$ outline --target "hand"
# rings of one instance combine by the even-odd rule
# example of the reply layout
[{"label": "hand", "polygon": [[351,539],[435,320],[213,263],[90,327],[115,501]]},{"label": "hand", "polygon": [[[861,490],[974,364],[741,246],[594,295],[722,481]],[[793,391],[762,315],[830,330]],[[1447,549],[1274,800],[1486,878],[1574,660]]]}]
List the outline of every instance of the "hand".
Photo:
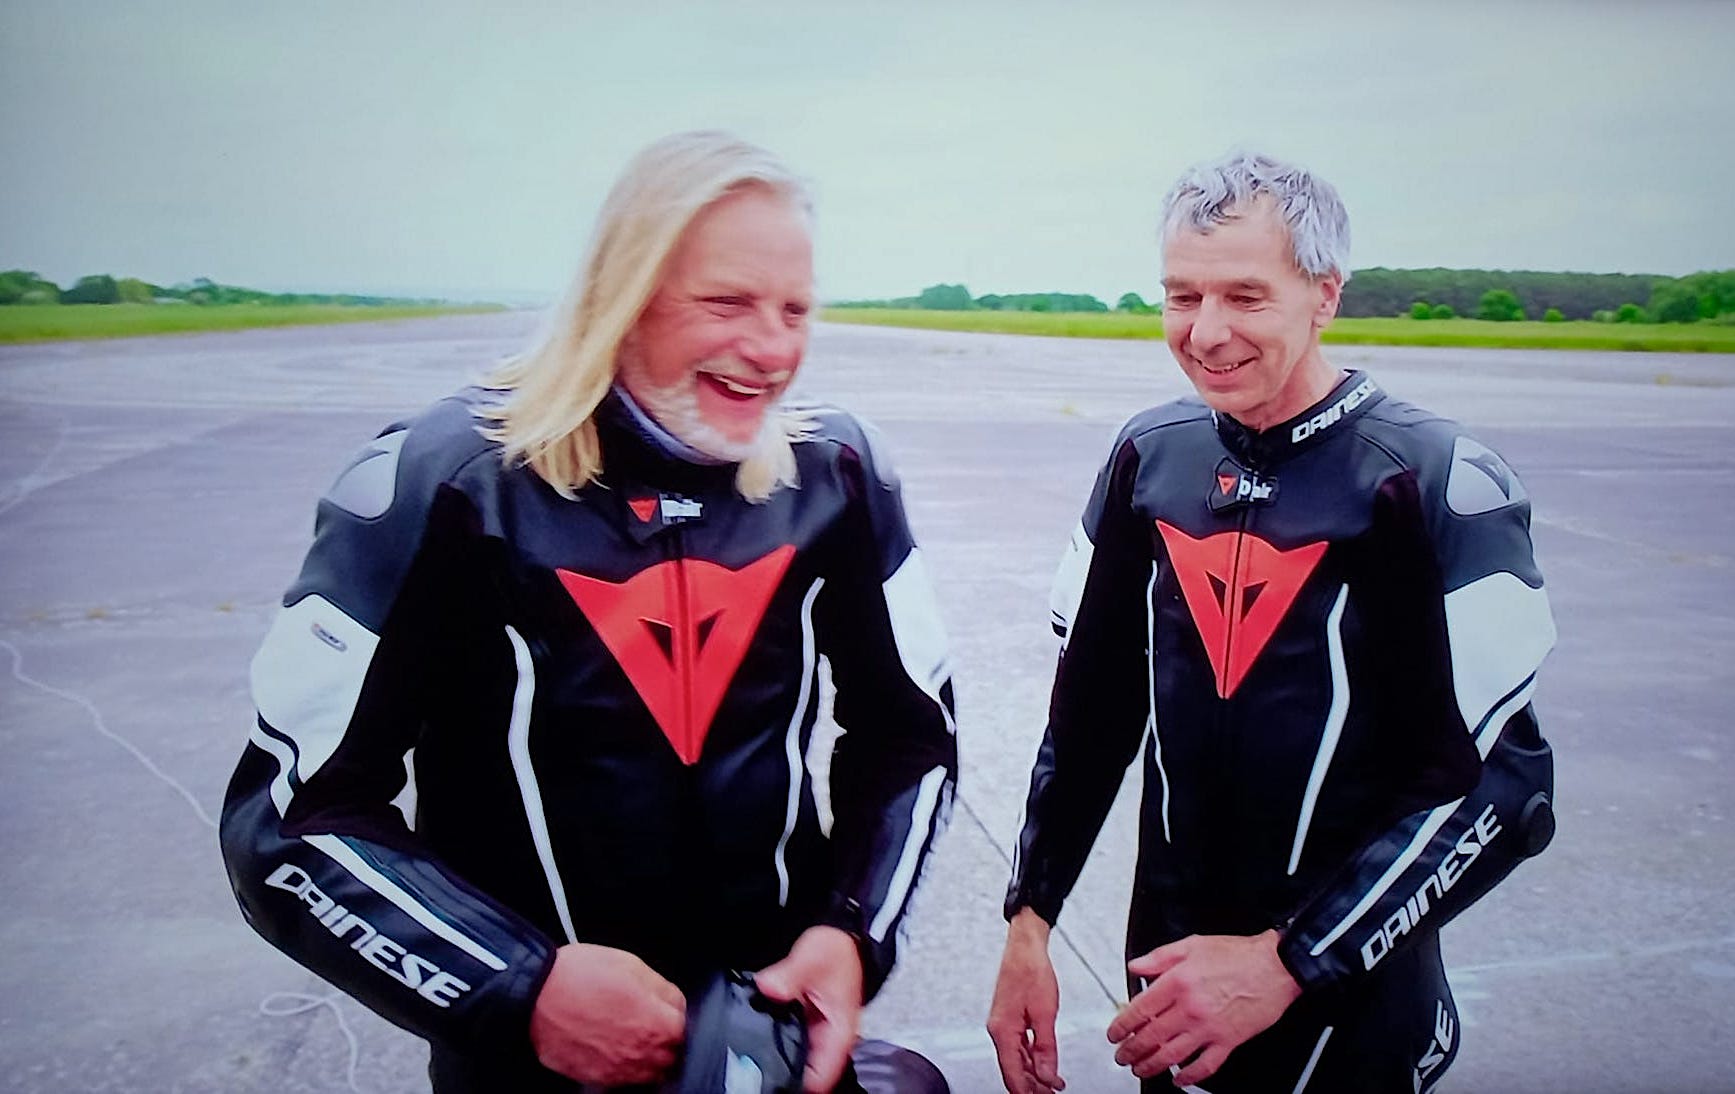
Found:
[{"label": "hand", "polygon": [[1128,963],[1128,971],[1151,982],[1123,1008],[1108,1028],[1108,1039],[1118,1045],[1114,1058],[1142,1080],[1183,1064],[1173,1078],[1177,1087],[1200,1083],[1216,1072],[1233,1049],[1274,1023],[1300,994],[1301,989],[1277,956],[1278,933],[1274,929],[1257,936],[1192,936],[1156,949]]},{"label": "hand", "polygon": [[757,988],[767,997],[780,1002],[800,1001],[805,1013],[808,1038],[808,1054],[802,1089],[808,1094],[827,1094],[840,1080],[856,1042],[863,1003],[863,969],[854,938],[839,928],[817,925],[803,932],[784,959],[756,973]]},{"label": "hand", "polygon": [[542,1065],[577,1081],[611,1086],[653,1082],[663,1078],[674,1065],[685,1028],[685,1001],[681,992],[630,952],[596,945],[565,944],[556,951],[553,967],[535,1003],[530,1022],[530,1040]]},{"label": "hand", "polygon": [[1051,1094],[1066,1087],[1059,1073],[1055,1026],[1059,1003],[1058,983],[1048,952],[1049,924],[1030,908],[1021,909],[1011,921],[986,1028],[995,1046],[1002,1078],[1008,1094]]}]

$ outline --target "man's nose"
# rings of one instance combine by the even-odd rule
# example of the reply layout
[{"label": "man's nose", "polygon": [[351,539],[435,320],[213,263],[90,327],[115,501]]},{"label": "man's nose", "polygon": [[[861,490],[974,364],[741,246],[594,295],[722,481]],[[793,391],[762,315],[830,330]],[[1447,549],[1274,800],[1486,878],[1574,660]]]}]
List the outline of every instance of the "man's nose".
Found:
[{"label": "man's nose", "polygon": [[1208,351],[1220,347],[1229,341],[1232,335],[1227,315],[1221,305],[1207,299],[1200,303],[1189,333],[1189,340],[1195,351]]},{"label": "man's nose", "polygon": [[805,347],[806,335],[805,326],[791,327],[780,315],[762,318],[751,332],[738,342],[737,351],[744,361],[762,372],[775,374],[794,370],[800,363]]}]

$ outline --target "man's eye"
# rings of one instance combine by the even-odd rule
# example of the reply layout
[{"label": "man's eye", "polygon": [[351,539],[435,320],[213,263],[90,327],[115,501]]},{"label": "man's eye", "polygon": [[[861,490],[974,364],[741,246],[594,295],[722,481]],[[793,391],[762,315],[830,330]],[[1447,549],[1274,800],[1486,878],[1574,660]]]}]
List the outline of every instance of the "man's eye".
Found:
[{"label": "man's eye", "polygon": [[1239,306],[1251,306],[1260,302],[1260,298],[1256,296],[1245,294],[1239,294],[1230,297],[1231,302]]},{"label": "man's eye", "polygon": [[744,297],[734,296],[717,296],[704,299],[706,303],[719,308],[738,308],[747,306],[748,302]]},{"label": "man's eye", "polygon": [[784,310],[787,318],[791,320],[798,321],[804,320],[809,316],[810,310],[809,306],[800,304],[791,304],[786,306]]},{"label": "man's eye", "polygon": [[1197,304],[1199,298],[1193,294],[1170,294],[1167,298],[1168,305],[1172,307],[1189,307]]}]

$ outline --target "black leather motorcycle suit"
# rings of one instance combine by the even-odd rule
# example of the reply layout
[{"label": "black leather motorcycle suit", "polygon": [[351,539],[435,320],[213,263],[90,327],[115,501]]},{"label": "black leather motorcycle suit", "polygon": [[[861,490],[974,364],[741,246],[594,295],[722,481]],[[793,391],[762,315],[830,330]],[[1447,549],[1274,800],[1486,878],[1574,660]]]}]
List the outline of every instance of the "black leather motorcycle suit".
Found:
[{"label": "black leather motorcycle suit", "polygon": [[1435,932],[1551,837],[1552,755],[1529,704],[1538,668],[1556,633],[1529,539],[1528,495],[1501,459],[1450,422],[1388,397],[1367,376],[1353,372],[1316,405],[1284,424],[1256,433],[1188,398],[1138,414],[1120,432],[1056,580],[1055,625],[1064,638],[1045,736],[1035,763],[1006,915],[1028,905],[1052,924],[1077,877],[1132,756],[1144,749],[1140,840],[1127,937],[1128,958],[1189,935],[1252,935],[1278,927],[1281,959],[1304,991],[1275,1026],[1241,1046],[1203,1087],[1209,1091],[1418,1090],[1434,1084],[1457,1051],[1457,1022]]},{"label": "black leather motorcycle suit", "polygon": [[[756,969],[779,959],[807,926],[834,924],[857,936],[870,995],[894,964],[898,931],[929,849],[948,816],[957,763],[949,661],[920,555],[908,531],[897,484],[856,421],[837,411],[812,410],[813,436],[794,445],[800,484],[753,505],[734,491],[734,466],[702,466],[671,457],[613,392],[596,415],[605,463],[601,481],[564,498],[527,467],[504,468],[498,445],[479,435],[476,408],[490,394],[472,388],[383,433],[362,451],[319,505],[315,542],[251,668],[258,721],[228,790],[220,832],[230,879],[248,921],[275,945],[395,1023],[432,1041],[437,1089],[577,1089],[536,1064],[528,1040],[529,1015],[558,945],[580,940],[629,950],[687,992],[718,968]],[[823,780],[807,762],[829,679],[839,737]],[[413,754],[413,825],[393,802],[406,784],[406,754]]]}]

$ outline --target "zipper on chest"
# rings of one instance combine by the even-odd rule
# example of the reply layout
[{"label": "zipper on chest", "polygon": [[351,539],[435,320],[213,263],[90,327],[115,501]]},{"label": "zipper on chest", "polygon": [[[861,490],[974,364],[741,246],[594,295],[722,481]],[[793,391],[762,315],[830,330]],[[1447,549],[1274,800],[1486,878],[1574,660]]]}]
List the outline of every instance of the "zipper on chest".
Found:
[{"label": "zipper on chest", "polygon": [[679,739],[693,748],[696,735],[693,683],[696,669],[698,636],[694,621],[693,597],[682,529],[677,525],[665,534],[665,603],[672,618],[668,621],[670,645],[668,653],[678,693],[676,697],[679,725],[677,732]]},{"label": "zipper on chest", "polygon": [[1251,510],[1244,510],[1239,516],[1232,537],[1226,585],[1222,592],[1223,632],[1219,654],[1213,661],[1224,667],[1219,680],[1219,696],[1226,699],[1233,685],[1225,689],[1224,684],[1231,680],[1238,681],[1246,666],[1239,663],[1239,630],[1251,605],[1246,602],[1250,593],[1256,597],[1260,588],[1250,586],[1247,577],[1247,562],[1249,554],[1249,527],[1251,523]]},{"label": "zipper on chest", "polygon": [[1217,698],[1226,700],[1234,693],[1251,659],[1245,635],[1249,616],[1264,592],[1264,582],[1248,574],[1255,561],[1256,541],[1250,533],[1250,512],[1237,513],[1233,528],[1197,538],[1160,519],[1156,523],[1167,550],[1169,563],[1213,673]]}]

